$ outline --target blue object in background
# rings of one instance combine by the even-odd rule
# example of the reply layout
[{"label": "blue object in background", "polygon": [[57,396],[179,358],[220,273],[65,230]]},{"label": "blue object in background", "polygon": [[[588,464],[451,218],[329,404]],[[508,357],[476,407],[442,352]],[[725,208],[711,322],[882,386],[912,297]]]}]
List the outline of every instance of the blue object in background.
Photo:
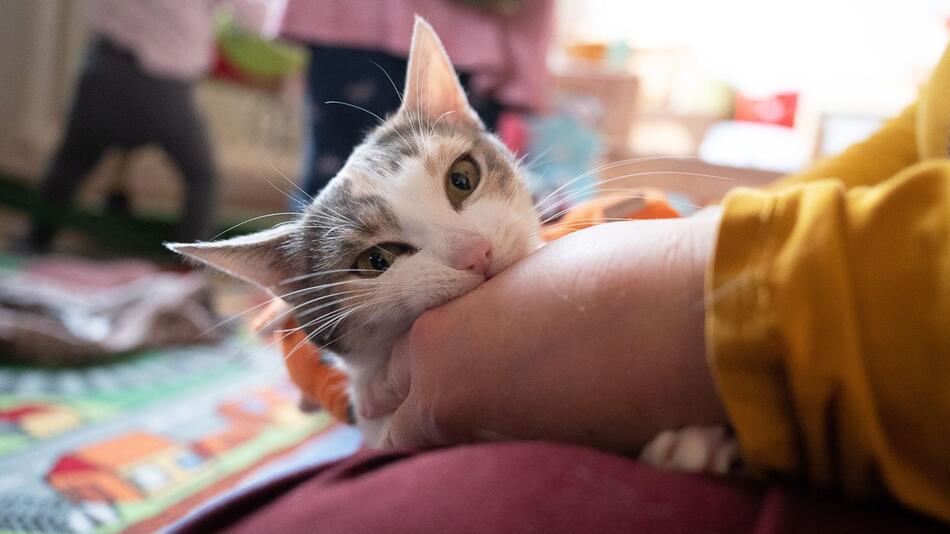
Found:
[{"label": "blue object in background", "polygon": [[[529,185],[536,201],[544,200],[538,208],[543,220],[593,197],[597,193],[596,184],[599,179],[598,173],[590,172],[594,167],[602,145],[600,135],[585,123],[567,114],[560,114],[551,116],[530,118],[528,122],[529,136],[527,150]],[[551,194],[567,182],[587,173],[556,194]]]},{"label": "blue object in background", "polygon": [[689,216],[698,211],[696,204],[688,197],[680,193],[669,191],[665,191],[666,198],[670,205],[683,217]]}]

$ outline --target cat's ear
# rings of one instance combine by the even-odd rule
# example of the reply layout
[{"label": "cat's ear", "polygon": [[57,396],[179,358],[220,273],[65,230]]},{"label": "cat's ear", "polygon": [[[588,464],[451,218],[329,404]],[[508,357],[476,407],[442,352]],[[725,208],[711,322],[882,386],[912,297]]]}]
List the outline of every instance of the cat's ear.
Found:
[{"label": "cat's ear", "polygon": [[477,114],[471,107],[455,71],[437,35],[431,26],[421,17],[416,16],[409,58],[408,67],[401,111],[412,116],[421,116],[430,121],[440,120],[445,122],[466,121],[482,126]]},{"label": "cat's ear", "polygon": [[294,225],[284,225],[256,233],[219,241],[188,243],[165,243],[166,247],[175,252],[229,274],[260,286],[276,294],[279,284],[294,274],[290,270],[293,263],[289,255],[290,238],[294,230]]}]

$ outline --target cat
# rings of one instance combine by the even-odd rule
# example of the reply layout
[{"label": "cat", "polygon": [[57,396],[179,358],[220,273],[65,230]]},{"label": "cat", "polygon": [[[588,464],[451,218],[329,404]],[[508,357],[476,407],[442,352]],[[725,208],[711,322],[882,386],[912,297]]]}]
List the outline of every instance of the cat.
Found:
[{"label": "cat", "polygon": [[[172,250],[263,287],[292,306],[299,324],[318,346],[337,355],[350,380],[350,397],[356,404],[362,391],[388,357],[394,340],[407,331],[420,314],[468,292],[540,247],[540,220],[516,156],[497,138],[488,132],[470,105],[437,35],[428,23],[418,17],[415,22],[401,107],[371,132],[353,152],[337,175],[295,221],[259,233],[216,242],[168,245]],[[385,435],[388,418],[364,419],[356,405],[353,413],[368,445],[378,445]],[[655,442],[643,455],[658,466],[676,455],[669,452],[670,435],[661,449]]]}]

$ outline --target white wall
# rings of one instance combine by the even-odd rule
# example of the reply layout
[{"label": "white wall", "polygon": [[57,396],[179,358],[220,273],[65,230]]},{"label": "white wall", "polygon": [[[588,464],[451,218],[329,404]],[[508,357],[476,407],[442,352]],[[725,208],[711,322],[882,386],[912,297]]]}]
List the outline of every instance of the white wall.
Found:
[{"label": "white wall", "polygon": [[559,35],[566,39],[624,41],[637,49],[684,49],[693,53],[695,67],[748,93],[766,93],[788,90],[801,91],[818,113],[859,113],[885,116],[899,110],[913,98],[918,87],[947,45],[950,0],[560,0]]}]

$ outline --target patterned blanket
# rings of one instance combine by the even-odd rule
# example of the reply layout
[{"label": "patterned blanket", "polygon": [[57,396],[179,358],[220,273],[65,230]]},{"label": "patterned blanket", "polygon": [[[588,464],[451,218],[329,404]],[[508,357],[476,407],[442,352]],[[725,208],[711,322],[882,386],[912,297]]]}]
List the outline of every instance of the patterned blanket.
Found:
[{"label": "patterned blanket", "polygon": [[103,366],[48,370],[19,366],[0,366],[0,532],[154,532],[240,484],[250,484],[296,465],[347,455],[359,446],[359,436],[353,429],[339,425],[323,412],[304,416],[297,408],[298,394],[288,381],[277,351],[250,337],[230,340],[220,345],[153,351]]}]

